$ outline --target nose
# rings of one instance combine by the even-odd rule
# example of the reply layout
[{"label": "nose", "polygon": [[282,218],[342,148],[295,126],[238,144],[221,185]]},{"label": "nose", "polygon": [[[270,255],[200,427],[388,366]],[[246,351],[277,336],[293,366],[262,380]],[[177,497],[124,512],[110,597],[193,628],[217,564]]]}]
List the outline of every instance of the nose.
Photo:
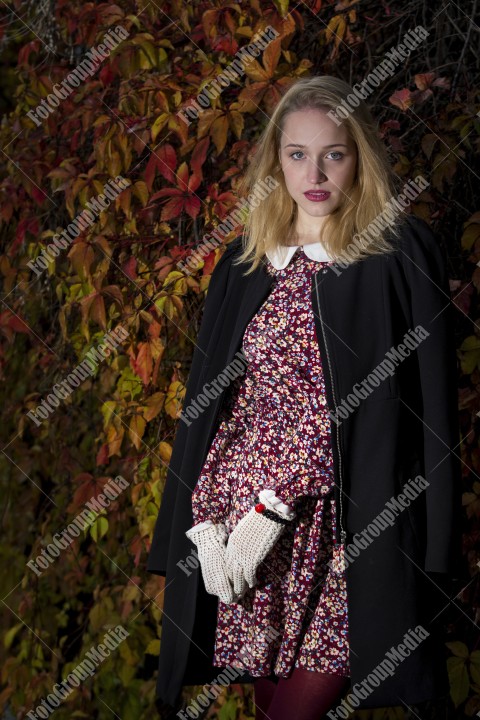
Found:
[{"label": "nose", "polygon": [[325,181],[327,176],[323,170],[316,164],[314,160],[309,161],[307,177],[308,182],[312,184],[320,183]]}]

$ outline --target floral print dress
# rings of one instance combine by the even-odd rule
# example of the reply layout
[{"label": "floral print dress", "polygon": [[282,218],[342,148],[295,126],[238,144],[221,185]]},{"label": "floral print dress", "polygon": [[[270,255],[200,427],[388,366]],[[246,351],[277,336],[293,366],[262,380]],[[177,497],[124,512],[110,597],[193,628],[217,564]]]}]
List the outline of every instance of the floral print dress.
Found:
[{"label": "floral print dress", "polygon": [[237,603],[228,605],[219,600],[213,664],[220,667],[230,665],[247,670],[253,677],[272,676],[287,677],[295,667],[349,677],[347,603],[345,573],[331,568],[336,522],[330,428],[324,381],[311,301],[312,274],[329,263],[310,259],[300,246],[284,269],[278,270],[265,258],[267,271],[274,276],[271,293],[245,329],[242,349],[248,363],[247,370],[230,385],[219,418],[219,425],[192,496],[193,524],[209,519],[225,523],[228,535],[253,506],[255,496],[263,487],[274,489],[277,496],[295,509],[296,519],[283,533],[256,572],[257,584],[248,590]]}]

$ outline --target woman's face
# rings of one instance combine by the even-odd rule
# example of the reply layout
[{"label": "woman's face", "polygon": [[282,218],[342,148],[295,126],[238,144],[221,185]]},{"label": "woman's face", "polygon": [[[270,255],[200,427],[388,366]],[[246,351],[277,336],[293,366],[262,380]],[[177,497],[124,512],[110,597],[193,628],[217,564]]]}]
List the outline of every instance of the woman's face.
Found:
[{"label": "woman's face", "polygon": [[[316,234],[321,227],[324,218],[338,208],[354,183],[357,161],[356,143],[350,138],[344,124],[339,126],[327,116],[326,111],[318,109],[306,109],[290,113],[286,118],[280,144],[279,156],[287,188],[298,209],[298,221],[297,232]],[[306,196],[307,191],[327,191],[323,194]]]}]

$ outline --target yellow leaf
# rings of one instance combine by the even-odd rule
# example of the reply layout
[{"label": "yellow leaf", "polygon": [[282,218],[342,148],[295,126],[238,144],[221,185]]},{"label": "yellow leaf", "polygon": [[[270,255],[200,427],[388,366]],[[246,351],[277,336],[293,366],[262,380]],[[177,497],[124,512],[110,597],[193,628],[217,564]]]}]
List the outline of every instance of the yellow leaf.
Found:
[{"label": "yellow leaf", "polygon": [[[22,629],[22,623],[18,623],[5,632],[4,639],[4,645],[6,649],[9,649],[13,641],[16,634],[21,627]],[[155,652],[151,654],[156,654]]]},{"label": "yellow leaf", "polygon": [[346,27],[346,23],[343,15],[337,15],[332,17],[328,24],[325,34],[326,40],[329,41],[335,35],[335,46],[339,47],[338,46],[342,40],[345,32]]},{"label": "yellow leaf", "polygon": [[154,122],[152,126],[151,131],[152,141],[155,141],[158,135],[167,123],[170,116],[166,113],[162,113]]},{"label": "yellow leaf", "polygon": [[101,412],[104,418],[104,429],[109,425],[110,421],[115,409],[116,404],[115,401],[105,401],[101,407]]},{"label": "yellow leaf", "polygon": [[180,381],[175,381],[170,384],[167,392],[167,396],[165,402],[165,412],[173,418],[177,419],[186,390],[185,386]]},{"label": "yellow leaf", "polygon": [[160,652],[160,639],[154,639],[149,642],[145,651],[145,654],[149,654],[157,656]]},{"label": "yellow leaf", "polygon": [[287,14],[289,5],[289,0],[273,0],[274,4],[277,8],[279,11],[282,18]]},{"label": "yellow leaf", "polygon": [[170,461],[172,452],[172,446],[166,442],[162,441],[159,445],[158,452],[162,460],[163,460],[167,463]]},{"label": "yellow leaf", "polygon": [[121,173],[122,169],[121,157],[118,151],[112,151],[111,156],[107,156],[107,159],[106,163],[108,171],[111,177],[115,177]]},{"label": "yellow leaf", "polygon": [[123,191],[120,195],[118,199],[120,206],[124,212],[127,218],[131,218],[131,212],[130,208],[131,200],[131,190],[127,188],[127,189]]},{"label": "yellow leaf", "polygon": [[480,237],[480,224],[476,223],[470,223],[465,229],[462,235],[461,242],[462,247],[470,251],[475,243]]},{"label": "yellow leaf", "polygon": [[152,357],[155,361],[159,359],[162,355],[165,347],[162,341],[158,338],[151,338],[150,345]]},{"label": "yellow leaf", "polygon": [[215,144],[218,154],[220,154],[224,148],[226,143],[227,138],[228,126],[228,120],[225,116],[221,116],[215,120],[212,126],[210,133],[213,140]]},{"label": "yellow leaf", "polygon": [[147,186],[145,182],[141,180],[138,180],[133,187],[133,193],[141,202],[144,208],[147,203],[149,195]]},{"label": "yellow leaf", "polygon": [[143,437],[146,425],[146,421],[144,419],[141,415],[138,414],[131,417],[129,428],[129,437],[132,443],[138,451],[142,444],[142,437]]},{"label": "yellow leaf", "polygon": [[230,125],[237,138],[240,139],[243,132],[244,126],[244,117],[242,113],[233,110],[230,114]]}]

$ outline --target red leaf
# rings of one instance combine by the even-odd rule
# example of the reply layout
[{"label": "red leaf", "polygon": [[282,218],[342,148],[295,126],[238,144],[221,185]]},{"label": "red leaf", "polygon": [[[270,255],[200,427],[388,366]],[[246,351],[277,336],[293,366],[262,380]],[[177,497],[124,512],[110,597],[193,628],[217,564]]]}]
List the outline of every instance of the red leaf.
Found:
[{"label": "red leaf", "polygon": [[169,202],[168,201],[162,210],[161,216],[161,220],[166,222],[180,215],[183,209],[184,204],[184,200],[182,196],[176,198],[172,198]]},{"label": "red leaf", "polygon": [[115,78],[115,73],[114,73],[111,65],[107,63],[101,70],[98,75],[99,78],[105,87],[109,86]]},{"label": "red leaf", "polygon": [[109,460],[108,447],[108,443],[103,443],[98,452],[96,456],[96,463],[97,467],[103,465],[107,464]]},{"label": "red leaf", "polygon": [[41,206],[47,197],[48,197],[46,193],[42,190],[34,186],[33,187],[30,193],[32,197],[39,206]]},{"label": "red leaf", "polygon": [[152,187],[157,171],[161,173],[165,179],[176,184],[175,172],[174,171],[177,165],[177,159],[175,150],[169,143],[156,150],[152,151],[145,170],[145,182],[149,191],[151,191]]},{"label": "red leaf", "polygon": [[169,144],[161,146],[159,149],[154,151],[157,159],[157,169],[167,181],[174,183],[175,181],[175,170],[177,166],[177,158],[175,149]]},{"label": "red leaf", "polygon": [[137,269],[137,260],[135,257],[131,257],[123,264],[122,269],[125,273],[129,279],[134,280],[137,278],[136,267]]},{"label": "red leaf", "polygon": [[18,65],[22,66],[23,65],[28,66],[29,62],[29,57],[31,52],[38,52],[40,45],[40,40],[33,40],[25,45],[19,50],[18,55]]},{"label": "red leaf", "polygon": [[182,196],[183,192],[176,188],[164,188],[156,193],[150,197],[150,202],[163,197],[168,196],[168,197],[173,196]]},{"label": "red leaf", "polygon": [[412,95],[409,89],[397,90],[389,99],[389,102],[393,105],[399,108],[400,110],[405,111],[412,105]]},{"label": "red leaf", "polygon": [[184,204],[184,208],[188,215],[194,219],[197,217],[201,207],[201,203],[199,198],[195,196],[191,196],[186,198]]},{"label": "red leaf", "polygon": [[24,243],[25,237],[27,231],[35,237],[38,237],[39,227],[39,223],[37,218],[25,218],[20,220],[17,226],[15,238],[8,252],[9,257],[13,257],[18,247]]},{"label": "red leaf", "polygon": [[210,138],[207,134],[207,136],[198,142],[193,150],[192,155],[190,161],[190,165],[192,169],[194,174],[201,180],[203,179],[202,168],[206,158],[209,145],[210,145]]}]

